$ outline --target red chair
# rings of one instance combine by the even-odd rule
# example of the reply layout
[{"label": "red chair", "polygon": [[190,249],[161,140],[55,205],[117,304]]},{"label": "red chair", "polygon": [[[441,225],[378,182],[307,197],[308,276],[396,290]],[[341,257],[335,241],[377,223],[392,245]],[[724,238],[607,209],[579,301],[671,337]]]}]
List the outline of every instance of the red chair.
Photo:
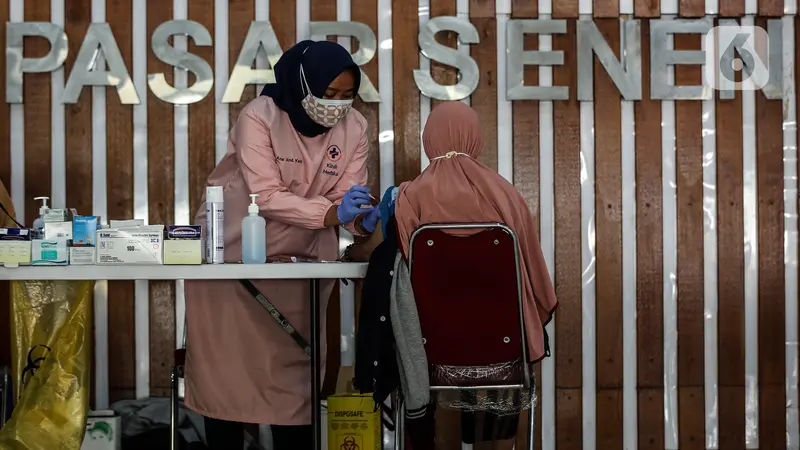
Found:
[{"label": "red chair", "polygon": [[[412,284],[418,310],[423,340],[429,365],[431,391],[452,390],[468,391],[491,390],[533,391],[532,370],[522,314],[522,291],[519,248],[516,235],[508,226],[498,223],[477,223],[473,224],[433,224],[421,226],[411,235],[408,258]],[[533,412],[531,408],[528,426],[528,448],[533,449]],[[404,432],[397,432],[395,449],[402,449]],[[403,408],[402,402],[396,417],[398,428],[402,428]]]}]

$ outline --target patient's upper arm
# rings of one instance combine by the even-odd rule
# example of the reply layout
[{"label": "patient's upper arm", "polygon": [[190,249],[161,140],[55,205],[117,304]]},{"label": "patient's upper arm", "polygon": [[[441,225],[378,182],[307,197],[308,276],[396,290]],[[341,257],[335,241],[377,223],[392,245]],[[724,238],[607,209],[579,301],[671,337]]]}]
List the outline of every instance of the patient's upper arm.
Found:
[{"label": "patient's upper arm", "polygon": [[380,218],[374,232],[369,236],[365,238],[353,245],[350,250],[350,257],[356,261],[369,261],[371,255],[374,250],[383,240]]}]

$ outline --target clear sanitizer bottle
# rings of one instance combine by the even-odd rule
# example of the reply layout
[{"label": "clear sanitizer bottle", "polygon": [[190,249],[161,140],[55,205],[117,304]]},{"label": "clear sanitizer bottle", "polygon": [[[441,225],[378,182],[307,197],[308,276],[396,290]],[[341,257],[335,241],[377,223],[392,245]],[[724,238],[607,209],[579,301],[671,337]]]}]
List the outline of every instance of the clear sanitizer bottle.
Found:
[{"label": "clear sanitizer bottle", "polygon": [[259,215],[259,208],[255,201],[259,194],[250,194],[251,199],[251,203],[248,207],[248,215],[242,221],[242,260],[244,264],[262,264],[266,262],[266,222],[264,218]]}]

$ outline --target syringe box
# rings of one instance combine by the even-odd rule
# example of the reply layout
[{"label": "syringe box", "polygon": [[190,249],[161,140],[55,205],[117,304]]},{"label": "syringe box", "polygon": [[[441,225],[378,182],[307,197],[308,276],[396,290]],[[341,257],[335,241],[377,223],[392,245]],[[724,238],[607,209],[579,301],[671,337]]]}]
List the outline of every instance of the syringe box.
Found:
[{"label": "syringe box", "polygon": [[164,228],[161,224],[128,228],[110,229],[104,229],[97,232],[97,265],[163,265],[163,236]]}]

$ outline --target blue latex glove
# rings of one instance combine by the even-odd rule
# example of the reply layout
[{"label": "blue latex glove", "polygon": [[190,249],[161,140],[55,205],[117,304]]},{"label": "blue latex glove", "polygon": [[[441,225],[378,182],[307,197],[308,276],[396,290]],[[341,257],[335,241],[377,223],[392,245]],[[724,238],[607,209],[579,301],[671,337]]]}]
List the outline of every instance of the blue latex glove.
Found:
[{"label": "blue latex glove", "polygon": [[371,212],[372,208],[366,209],[361,208],[362,205],[370,205],[371,203],[369,189],[363,186],[354,185],[350,189],[343,197],[342,201],[338,208],[337,217],[341,223],[351,223],[358,215]]},{"label": "blue latex glove", "polygon": [[373,208],[373,210],[363,217],[361,224],[364,229],[370,233],[374,232],[377,225],[378,220],[381,216],[379,208]]}]

